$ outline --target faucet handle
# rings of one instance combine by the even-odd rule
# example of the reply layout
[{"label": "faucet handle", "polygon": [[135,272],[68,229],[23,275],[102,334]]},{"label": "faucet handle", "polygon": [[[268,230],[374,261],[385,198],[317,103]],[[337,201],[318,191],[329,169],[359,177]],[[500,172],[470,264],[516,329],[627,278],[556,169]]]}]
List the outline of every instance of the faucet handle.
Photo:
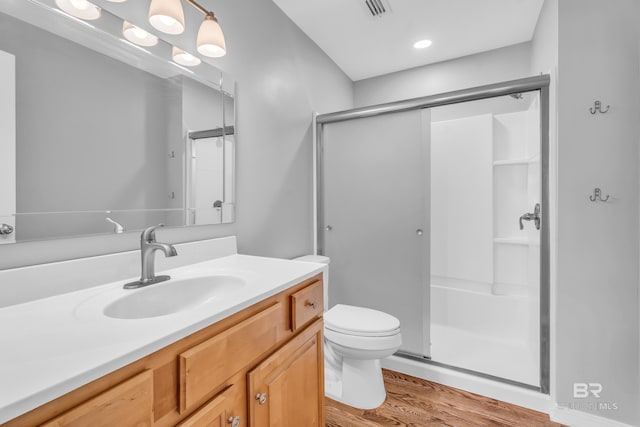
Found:
[{"label": "faucet handle", "polygon": [[142,234],[141,235],[141,242],[145,243],[154,242],[156,238],[155,235],[155,230],[158,228],[163,227],[166,225],[161,223],[157,225],[149,227],[143,230]]}]

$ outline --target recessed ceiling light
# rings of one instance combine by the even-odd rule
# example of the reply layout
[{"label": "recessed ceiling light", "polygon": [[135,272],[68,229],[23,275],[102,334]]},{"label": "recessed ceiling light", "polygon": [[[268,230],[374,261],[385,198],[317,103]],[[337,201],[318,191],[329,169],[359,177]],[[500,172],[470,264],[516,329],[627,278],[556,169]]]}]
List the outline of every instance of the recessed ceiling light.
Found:
[{"label": "recessed ceiling light", "polygon": [[422,49],[431,46],[432,42],[431,40],[428,40],[424,39],[426,40],[421,40],[414,43],[413,47],[417,49]]}]

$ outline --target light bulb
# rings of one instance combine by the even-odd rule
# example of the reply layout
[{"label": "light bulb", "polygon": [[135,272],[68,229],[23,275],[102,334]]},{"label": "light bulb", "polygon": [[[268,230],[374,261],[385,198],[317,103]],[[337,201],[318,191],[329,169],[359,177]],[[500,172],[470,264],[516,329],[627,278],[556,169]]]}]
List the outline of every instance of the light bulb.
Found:
[{"label": "light bulb", "polygon": [[162,32],[175,35],[183,33],[185,28],[184,10],[183,9],[180,0],[152,0],[149,10],[149,21],[152,26]]},{"label": "light bulb", "polygon": [[174,62],[181,65],[189,67],[197,66],[201,63],[200,59],[181,49],[174,46],[172,50],[172,55]]},{"label": "light bulb", "polygon": [[56,0],[55,3],[61,10],[74,17],[85,20],[95,20],[100,18],[101,14],[101,8],[93,4],[86,0]]},{"label": "light bulb", "polygon": [[198,52],[205,56],[212,57],[220,57],[226,55],[226,46],[224,36],[221,28],[213,13],[205,15],[205,18],[200,27],[197,38],[197,48]]},{"label": "light bulb", "polygon": [[149,47],[150,46],[154,46],[158,44],[158,37],[149,33],[143,29],[140,28],[124,20],[123,27],[123,34],[125,38],[131,42],[141,46]]},{"label": "light bulb", "polygon": [[83,11],[89,9],[91,5],[89,3],[87,0],[70,0],[70,3],[75,9]]}]

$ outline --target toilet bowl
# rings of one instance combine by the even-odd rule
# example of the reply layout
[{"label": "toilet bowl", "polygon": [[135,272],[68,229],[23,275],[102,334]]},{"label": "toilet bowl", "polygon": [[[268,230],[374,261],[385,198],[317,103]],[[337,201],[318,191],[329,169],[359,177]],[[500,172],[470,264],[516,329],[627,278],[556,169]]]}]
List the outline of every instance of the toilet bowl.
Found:
[{"label": "toilet bowl", "polygon": [[[349,305],[339,304],[324,312],[324,344],[325,396],[347,405],[362,409],[372,409],[381,405],[386,397],[380,362],[380,360],[393,354],[401,344],[400,322],[397,318],[381,311]],[[297,258],[298,261],[329,263],[329,258],[315,255]],[[325,307],[328,307],[328,279],[325,274]]]}]

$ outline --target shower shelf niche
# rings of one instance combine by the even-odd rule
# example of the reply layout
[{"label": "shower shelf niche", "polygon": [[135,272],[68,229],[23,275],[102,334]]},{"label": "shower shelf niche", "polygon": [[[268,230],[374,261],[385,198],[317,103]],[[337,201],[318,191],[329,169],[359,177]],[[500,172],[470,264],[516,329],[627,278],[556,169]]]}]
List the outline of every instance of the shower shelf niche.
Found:
[{"label": "shower shelf niche", "polygon": [[532,244],[527,237],[521,237],[517,236],[519,237],[498,237],[494,238],[494,243],[498,244],[513,245],[522,245],[527,246]]},{"label": "shower shelf niche", "polygon": [[536,255],[539,251],[539,239],[529,223],[524,224],[525,228],[520,230],[518,224],[519,217],[526,212],[530,212],[532,208],[540,199],[539,193],[540,187],[538,180],[540,167],[538,122],[539,112],[534,102],[527,110],[503,114],[493,115],[494,136],[493,141],[493,197],[494,221],[493,252],[494,294],[507,295],[531,296],[537,293]]},{"label": "shower shelf niche", "polygon": [[523,158],[511,159],[495,160],[493,163],[494,166],[506,166],[521,165],[526,166],[539,163],[539,159],[534,157],[532,158]]}]

